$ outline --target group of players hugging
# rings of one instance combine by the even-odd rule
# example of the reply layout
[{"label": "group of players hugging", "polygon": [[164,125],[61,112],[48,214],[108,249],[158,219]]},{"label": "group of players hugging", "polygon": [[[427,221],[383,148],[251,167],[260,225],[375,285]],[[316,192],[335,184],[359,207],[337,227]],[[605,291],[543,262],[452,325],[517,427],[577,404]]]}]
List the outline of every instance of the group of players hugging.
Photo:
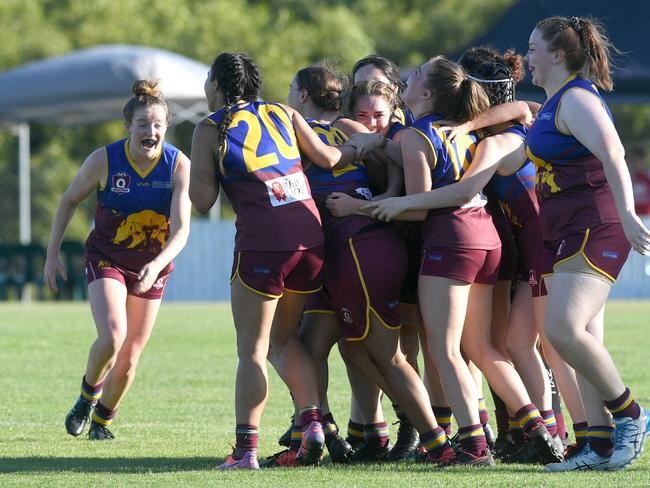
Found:
[{"label": "group of players hugging", "polygon": [[[96,225],[87,242],[87,273],[98,338],[92,346],[80,397],[66,419],[67,432],[78,436],[90,420],[90,439],[114,438],[108,427],[133,378],[139,355],[151,332],[172,260],[187,240],[190,201],[199,212],[210,211],[222,187],[234,207],[237,230],[231,282],[231,301],[239,358],[235,390],[236,445],[220,469],[258,469],[258,429],[268,393],[267,360],[292,392],[293,424],[280,440],[288,449],[267,459],[262,468],[319,465],[326,447],[334,463],[417,461],[435,466],[495,466],[495,458],[505,463],[542,463],[547,471],[622,470],[640,455],[646,434],[646,414],[625,385],[603,341],[604,308],[609,292],[631,249],[650,252],[650,234],[634,211],[632,188],[621,142],[599,90],[611,90],[610,43],[601,24],[594,19],[554,17],[540,21],[531,34],[526,56],[485,47],[470,47],[457,62],[437,55],[411,71],[403,84],[397,65],[375,54],[357,61],[349,80],[324,63],[303,68],[293,76],[286,104],[261,101],[261,75],[249,56],[226,51],[216,57],[204,85],[211,114],[195,127],[190,160],[163,139],[171,113],[154,83],[141,82],[124,117],[129,137],[91,154],[62,199],[53,226],[45,272],[46,282],[55,289],[60,241],[74,207],[96,187],[98,198]],[[352,391],[347,436],[341,434],[328,404],[328,357],[335,343],[344,361]],[[546,95],[543,105],[515,100],[515,86],[524,76],[524,63]],[[392,445],[380,400],[388,396],[401,425]],[[497,433],[491,429],[483,391],[484,375],[494,401]],[[575,441],[570,443],[557,389],[573,422]]]}]

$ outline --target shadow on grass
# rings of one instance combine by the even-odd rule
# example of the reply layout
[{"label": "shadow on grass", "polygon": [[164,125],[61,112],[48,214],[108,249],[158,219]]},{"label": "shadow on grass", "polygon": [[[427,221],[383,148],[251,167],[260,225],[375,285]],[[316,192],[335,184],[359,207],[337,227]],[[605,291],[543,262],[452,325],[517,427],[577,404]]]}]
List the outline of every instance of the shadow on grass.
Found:
[{"label": "shadow on grass", "polygon": [[149,458],[143,457],[126,458],[122,457],[106,458],[86,457],[0,457],[0,473],[21,473],[54,471],[59,472],[75,472],[86,473],[101,472],[124,473],[161,472],[202,471],[215,469],[218,465],[224,462],[224,458],[212,457],[186,457],[176,458],[154,457]]}]

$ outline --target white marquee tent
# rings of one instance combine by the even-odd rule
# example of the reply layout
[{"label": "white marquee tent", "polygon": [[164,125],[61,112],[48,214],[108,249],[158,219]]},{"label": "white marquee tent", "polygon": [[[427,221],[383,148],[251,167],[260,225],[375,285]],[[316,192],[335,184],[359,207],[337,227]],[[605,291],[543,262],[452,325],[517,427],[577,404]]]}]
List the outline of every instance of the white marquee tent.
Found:
[{"label": "white marquee tent", "polygon": [[135,79],[160,78],[162,92],[173,110],[175,123],[187,120],[197,123],[207,111],[203,86],[209,66],[168,51],[148,47],[124,45],[104,45],[81,50],[59,57],[37,61],[0,74],[0,124],[16,127],[19,138],[20,242],[27,243],[31,240],[29,167],[29,122],[35,121],[60,124],[88,123],[121,118],[123,106],[131,95],[130,87]]}]

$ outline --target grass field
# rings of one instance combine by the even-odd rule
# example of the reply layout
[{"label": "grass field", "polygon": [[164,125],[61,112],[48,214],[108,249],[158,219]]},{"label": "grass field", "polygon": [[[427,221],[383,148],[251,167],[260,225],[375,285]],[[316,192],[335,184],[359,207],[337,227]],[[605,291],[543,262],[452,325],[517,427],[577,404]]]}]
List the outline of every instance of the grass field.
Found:
[{"label": "grass field", "polygon": [[[234,376],[236,365],[234,333],[227,304],[169,304],[164,304],[155,331],[141,361],[136,381],[121,407],[113,431],[118,439],[112,442],[91,443],[84,438],[74,438],[64,433],[63,418],[76,398],[94,328],[87,304],[0,305],[0,486],[249,486],[272,487],[305,486],[391,486],[515,486],[650,486],[650,454],[646,454],[627,471],[615,473],[581,473],[543,474],[540,467],[502,465],[493,470],[454,469],[441,472],[422,465],[404,464],[395,465],[335,466],[254,472],[220,473],[213,468],[226,457],[234,440]],[[650,406],[650,373],[646,360],[650,346],[650,302],[612,302],[608,307],[607,343],[627,383],[643,405]],[[260,454],[262,458],[279,450],[275,441],[288,425],[291,408],[287,390],[275,374],[271,373],[270,397],[262,422]],[[331,360],[330,404],[338,421],[344,425],[347,421],[349,395],[344,369],[336,351]],[[387,404],[386,419],[392,422],[395,416]]]}]

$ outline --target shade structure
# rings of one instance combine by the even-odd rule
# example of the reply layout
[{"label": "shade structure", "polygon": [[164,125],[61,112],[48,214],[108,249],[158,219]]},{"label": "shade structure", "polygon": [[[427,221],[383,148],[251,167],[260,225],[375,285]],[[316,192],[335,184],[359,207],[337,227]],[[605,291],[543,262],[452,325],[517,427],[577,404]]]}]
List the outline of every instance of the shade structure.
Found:
[{"label": "shade structure", "polygon": [[172,52],[149,47],[126,45],[103,45],[77,51],[58,57],[33,62],[0,74],[0,121],[14,123],[37,121],[64,124],[87,123],[120,118],[123,106],[131,95],[130,87],[135,79],[161,78],[162,93],[172,106],[177,123],[183,120],[198,121],[207,111],[203,86],[209,66]]},{"label": "shade structure", "polygon": [[[622,52],[614,56],[615,64],[613,71],[614,92],[601,92],[609,103],[650,104],[650,51],[647,38],[647,34],[650,16],[650,2],[634,0],[620,0],[613,2],[606,0],[520,0],[515,3],[485,32],[470,42],[467,46],[491,45],[502,50],[513,48],[522,55],[526,53],[530,34],[538,21],[551,16],[590,16],[599,19],[605,26],[610,39]],[[530,74],[527,74],[526,79],[520,83],[517,89],[519,93],[518,99],[544,99],[543,89],[532,86]],[[457,59],[465,49],[451,55],[451,59]]]},{"label": "shade structure", "polygon": [[121,119],[124,105],[132,95],[131,88],[133,81],[140,79],[160,78],[162,91],[174,114],[173,124],[187,120],[196,123],[209,112],[203,88],[209,66],[175,53],[150,47],[127,45],[101,45],[77,51],[58,57],[32,62],[0,74],[0,126],[16,127],[19,138],[19,232],[18,241],[27,245],[31,240],[30,193],[30,122],[53,123],[59,125],[79,124]]}]

